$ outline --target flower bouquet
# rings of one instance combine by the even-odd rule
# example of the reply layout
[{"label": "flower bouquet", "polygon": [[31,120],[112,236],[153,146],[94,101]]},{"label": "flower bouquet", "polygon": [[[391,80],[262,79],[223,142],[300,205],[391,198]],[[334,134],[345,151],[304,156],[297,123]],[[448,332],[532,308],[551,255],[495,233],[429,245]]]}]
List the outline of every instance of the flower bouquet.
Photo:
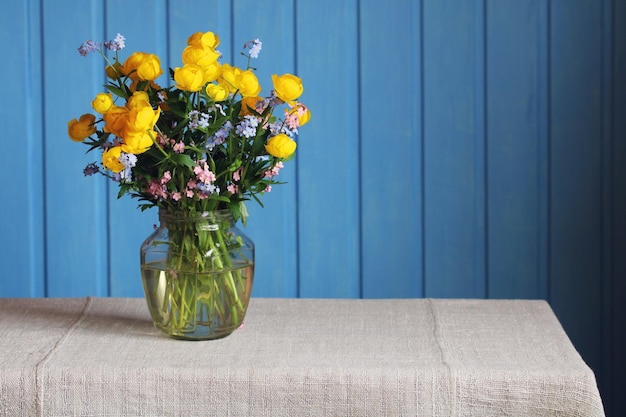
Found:
[{"label": "flower bouquet", "polygon": [[245,203],[252,199],[262,205],[260,198],[279,182],[276,178],[285,161],[293,157],[299,128],[310,120],[310,112],[305,105],[297,101],[303,91],[301,79],[292,74],[272,75],[273,89],[266,97],[260,96],[261,87],[250,62],[259,56],[262,44],[258,39],[245,43],[242,55],[247,62],[245,69],[223,63],[218,49],[219,37],[211,32],[191,34],[182,53],[182,65],[168,71],[173,86],[163,87],[156,82],[163,73],[158,55],[135,51],[122,62],[118,54],[125,46],[125,38],[119,34],[108,42],[85,41],[78,50],[82,56],[97,52],[106,60],[106,91],[96,95],[91,104],[97,115],[88,113],[68,122],[69,137],[88,146],[87,152],[101,151],[101,161],[87,164],[84,175],[101,174],[119,184],[118,197],[128,194],[138,199],[141,211],[156,206],[159,210],[160,226],[141,247],[141,264],[144,289],[152,317],[157,327],[171,336],[183,338],[213,338],[225,336],[241,324],[250,295],[254,265],[254,245],[234,224],[239,220],[245,225],[248,214]]}]

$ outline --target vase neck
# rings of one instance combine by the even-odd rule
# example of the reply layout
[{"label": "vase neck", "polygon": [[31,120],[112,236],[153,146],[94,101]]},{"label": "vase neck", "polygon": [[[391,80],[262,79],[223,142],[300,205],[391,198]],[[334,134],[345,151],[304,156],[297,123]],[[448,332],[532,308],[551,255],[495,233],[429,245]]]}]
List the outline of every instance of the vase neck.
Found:
[{"label": "vase neck", "polygon": [[212,224],[225,224],[234,225],[234,220],[232,212],[228,209],[211,211],[200,212],[185,210],[173,210],[159,209],[159,220],[161,224],[172,224],[181,223],[198,222],[200,221]]}]

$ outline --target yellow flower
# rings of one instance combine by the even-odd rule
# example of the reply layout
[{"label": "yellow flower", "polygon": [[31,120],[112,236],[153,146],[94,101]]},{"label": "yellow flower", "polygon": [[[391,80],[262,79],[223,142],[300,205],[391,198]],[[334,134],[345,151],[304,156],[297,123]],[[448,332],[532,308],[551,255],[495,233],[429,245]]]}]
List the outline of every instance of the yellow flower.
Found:
[{"label": "yellow flower", "polygon": [[160,60],[157,55],[153,54],[144,54],[142,61],[140,63],[136,69],[138,79],[146,81],[152,81],[159,77],[159,76],[163,74],[163,71],[160,65]]},{"label": "yellow flower", "polygon": [[250,70],[240,71],[236,76],[236,84],[238,88],[241,95],[245,97],[252,96],[258,96],[261,90],[261,87],[255,74]]},{"label": "yellow flower", "polygon": [[105,168],[109,169],[113,172],[121,172],[124,168],[123,164],[119,160],[121,153],[121,146],[114,146],[104,151],[102,155],[102,162]]},{"label": "yellow flower", "polygon": [[92,108],[97,112],[101,114],[106,114],[113,106],[113,101],[112,94],[108,93],[98,93],[92,102]]},{"label": "yellow flower", "polygon": [[128,100],[126,104],[126,108],[130,109],[148,107],[152,107],[151,103],[150,103],[148,94],[144,91],[138,91],[133,93],[133,94]]},{"label": "yellow flower", "polygon": [[153,110],[152,107],[141,107],[139,108],[134,108],[129,110],[126,122],[126,128],[123,137],[125,138],[129,135],[147,131],[148,130],[152,130],[158,119],[160,114],[160,109]]},{"label": "yellow flower", "polygon": [[139,65],[140,65],[144,58],[145,53],[141,52],[135,52],[128,56],[128,57],[125,61],[121,69],[122,74],[127,76],[133,79],[138,79],[136,71]]},{"label": "yellow flower", "polygon": [[311,115],[310,111],[305,105],[297,103],[294,107],[285,111],[285,116],[293,116],[297,117],[298,121],[298,128],[309,122]]},{"label": "yellow flower", "polygon": [[205,47],[201,45],[191,45],[186,47],[183,51],[182,56],[182,60],[183,64],[194,64],[199,66],[203,68],[203,69],[207,68],[215,62],[216,62],[220,55],[220,54],[210,47]]},{"label": "yellow flower", "polygon": [[129,109],[125,107],[113,106],[103,117],[105,124],[102,131],[111,133],[119,137],[123,136],[126,126],[126,122],[128,118]]},{"label": "yellow flower", "polygon": [[134,80],[145,80],[152,81],[159,77],[163,72],[160,66],[160,59],[156,55],[143,52],[135,52],[126,59],[121,70],[123,74]]},{"label": "yellow flower", "polygon": [[295,141],[294,141],[285,134],[278,134],[278,135],[271,137],[265,146],[266,151],[271,155],[278,158],[286,158],[293,154],[297,146]]},{"label": "yellow flower", "polygon": [[181,90],[194,92],[200,90],[204,84],[204,74],[200,66],[193,64],[186,64],[182,67],[176,68],[174,74],[174,78],[176,82],[176,87]]},{"label": "yellow flower", "polygon": [[124,142],[121,146],[121,150],[127,153],[134,154],[140,154],[147,151],[151,147],[153,143],[152,137],[156,137],[156,131],[144,131],[137,133],[129,134],[124,137]]},{"label": "yellow flower", "polygon": [[82,141],[96,132],[95,124],[95,116],[92,114],[84,114],[78,119],[73,119],[68,122],[68,134],[71,140],[77,142],[82,142]]},{"label": "yellow flower", "polygon": [[275,92],[278,98],[279,98],[285,102],[290,102],[296,100],[303,92],[303,86],[300,78],[291,74],[286,74],[279,76],[275,74],[271,76]]},{"label": "yellow flower", "polygon": [[123,73],[122,71],[123,69],[122,64],[118,62],[116,62],[112,65],[110,65],[106,66],[105,71],[108,78],[112,79],[116,79],[120,77]]},{"label": "yellow flower", "polygon": [[206,92],[214,101],[218,102],[226,100],[229,96],[229,92],[227,88],[219,84],[209,83],[206,87]]},{"label": "yellow flower", "polygon": [[297,116],[299,121],[299,125],[300,127],[304,125],[309,122],[311,115],[310,110],[306,107],[304,107],[304,112],[300,111],[297,111]]},{"label": "yellow flower", "polygon": [[187,45],[200,45],[212,48],[216,48],[219,44],[220,40],[218,36],[212,32],[206,32],[204,33],[200,32],[196,32],[190,36],[187,40]]},{"label": "yellow flower", "polygon": [[222,71],[221,75],[218,79],[218,83],[225,86],[229,91],[229,92],[234,93],[238,89],[237,82],[237,75],[242,71],[238,68],[232,66],[228,64],[222,64]]},{"label": "yellow flower", "polygon": [[203,73],[204,71],[205,80],[204,78],[205,83],[214,81],[218,79],[222,72],[221,66],[219,62],[215,61],[210,65],[206,67],[203,67]]},{"label": "yellow flower", "polygon": [[242,118],[247,115],[254,115],[249,109],[256,110],[256,104],[264,99],[258,96],[249,96],[247,97],[243,97],[241,101],[241,107],[239,117]]}]

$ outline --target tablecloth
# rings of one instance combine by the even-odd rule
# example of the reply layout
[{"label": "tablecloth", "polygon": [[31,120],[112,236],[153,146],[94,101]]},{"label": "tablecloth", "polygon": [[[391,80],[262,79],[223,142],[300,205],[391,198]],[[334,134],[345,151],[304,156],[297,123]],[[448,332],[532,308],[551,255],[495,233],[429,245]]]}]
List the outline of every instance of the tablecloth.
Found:
[{"label": "tablecloth", "polygon": [[594,374],[575,349],[548,304],[540,300],[461,300],[425,299],[363,300],[327,299],[252,299],[243,327],[222,340],[194,342],[169,339],[153,328],[144,299],[89,298],[0,299],[0,416],[251,416],[255,417],[316,416],[604,416]]}]

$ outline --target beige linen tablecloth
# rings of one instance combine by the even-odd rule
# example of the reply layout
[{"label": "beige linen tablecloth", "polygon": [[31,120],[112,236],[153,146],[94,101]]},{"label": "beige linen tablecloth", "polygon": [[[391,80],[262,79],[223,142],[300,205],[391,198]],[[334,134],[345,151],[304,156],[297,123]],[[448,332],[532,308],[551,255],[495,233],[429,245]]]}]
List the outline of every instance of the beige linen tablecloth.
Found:
[{"label": "beige linen tablecloth", "polygon": [[359,300],[253,299],[243,328],[222,340],[201,342],[175,341],[161,335],[153,328],[143,299],[86,298],[82,299],[0,299],[0,416],[271,416],[604,416],[594,375],[573,347],[546,301],[463,300]]}]

